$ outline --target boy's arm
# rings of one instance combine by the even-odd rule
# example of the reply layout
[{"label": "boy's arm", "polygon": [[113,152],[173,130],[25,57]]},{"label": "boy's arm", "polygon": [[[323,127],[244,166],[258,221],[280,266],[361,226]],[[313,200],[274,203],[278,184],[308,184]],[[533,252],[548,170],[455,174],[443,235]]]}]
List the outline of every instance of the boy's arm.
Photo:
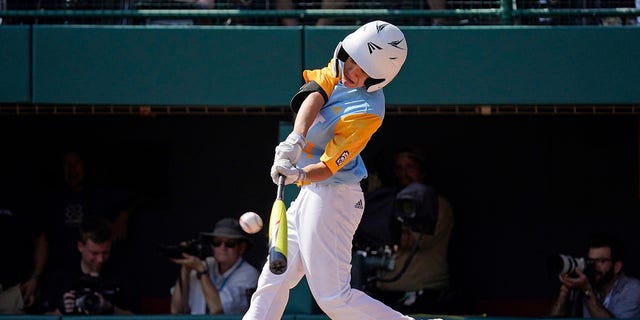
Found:
[{"label": "boy's arm", "polygon": [[340,78],[335,71],[335,65],[336,57],[329,62],[327,66],[321,69],[307,70],[303,70],[303,77],[306,83],[301,87],[296,95],[292,98],[291,103],[292,110],[297,113],[306,97],[313,92],[319,92],[324,100],[323,105],[328,100],[335,86],[339,82]]}]

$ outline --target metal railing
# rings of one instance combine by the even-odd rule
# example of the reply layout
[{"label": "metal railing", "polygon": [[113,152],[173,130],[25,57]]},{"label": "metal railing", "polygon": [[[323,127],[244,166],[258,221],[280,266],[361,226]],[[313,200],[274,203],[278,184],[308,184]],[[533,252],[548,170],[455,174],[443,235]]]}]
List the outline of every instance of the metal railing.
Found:
[{"label": "metal railing", "polygon": [[300,20],[302,24],[311,24],[315,20],[322,18],[334,18],[337,24],[358,24],[365,20],[376,19],[383,19],[406,25],[420,25],[429,24],[436,18],[443,18],[448,25],[483,24],[508,25],[521,24],[611,24],[612,18],[617,19],[619,25],[638,25],[640,10],[628,0],[602,2],[595,0],[576,2],[573,7],[559,6],[560,0],[451,0],[446,3],[446,9],[430,10],[425,3],[418,1],[374,1],[355,0],[344,4],[344,9],[321,9],[321,2],[308,2],[292,10],[280,10],[267,1],[242,5],[245,1],[228,0],[206,7],[184,0],[152,0],[138,1],[126,0],[94,2],[83,0],[52,0],[51,5],[35,6],[20,6],[21,1],[0,0],[0,16],[6,24],[53,23],[89,23],[100,24],[119,23],[148,24],[149,20],[166,19],[179,19],[190,20],[195,24],[234,24],[238,24],[279,25],[283,18],[295,18]]},{"label": "metal railing", "polygon": [[[0,104],[0,116],[60,116],[79,115],[102,116],[139,116],[143,117],[164,116],[218,115],[255,116],[289,116],[291,112],[289,107],[252,107],[232,106],[228,107],[186,106],[127,106],[113,105],[109,106],[101,105],[42,105]],[[469,115],[488,116],[531,115],[546,116],[569,115],[608,115],[617,116],[640,115],[640,105],[426,105],[422,106],[387,106],[386,115]]]}]

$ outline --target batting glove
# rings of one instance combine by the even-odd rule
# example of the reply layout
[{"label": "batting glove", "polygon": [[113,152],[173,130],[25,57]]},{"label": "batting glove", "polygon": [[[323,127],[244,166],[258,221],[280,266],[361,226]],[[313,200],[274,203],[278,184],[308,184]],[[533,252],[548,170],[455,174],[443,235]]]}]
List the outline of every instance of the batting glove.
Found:
[{"label": "batting glove", "polygon": [[306,174],[303,170],[292,165],[290,161],[286,159],[275,160],[270,172],[272,180],[275,184],[278,184],[279,176],[281,175],[285,177],[285,185],[291,184],[303,181],[306,177]]},{"label": "batting glove", "polygon": [[281,159],[285,159],[290,161],[294,166],[299,161],[301,154],[302,150],[306,145],[306,141],[304,137],[297,132],[293,131],[288,136],[285,141],[283,141],[275,148],[275,152],[274,163]]}]

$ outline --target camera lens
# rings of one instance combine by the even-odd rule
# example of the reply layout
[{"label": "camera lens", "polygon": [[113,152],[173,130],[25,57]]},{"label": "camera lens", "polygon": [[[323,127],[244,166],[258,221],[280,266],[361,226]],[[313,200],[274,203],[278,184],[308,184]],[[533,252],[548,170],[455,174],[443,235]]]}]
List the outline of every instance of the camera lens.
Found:
[{"label": "camera lens", "polygon": [[584,271],[585,269],[585,262],[584,258],[576,258],[568,255],[558,254],[550,257],[547,262],[547,266],[550,274],[554,275],[565,274],[569,274],[573,273],[577,269]]}]

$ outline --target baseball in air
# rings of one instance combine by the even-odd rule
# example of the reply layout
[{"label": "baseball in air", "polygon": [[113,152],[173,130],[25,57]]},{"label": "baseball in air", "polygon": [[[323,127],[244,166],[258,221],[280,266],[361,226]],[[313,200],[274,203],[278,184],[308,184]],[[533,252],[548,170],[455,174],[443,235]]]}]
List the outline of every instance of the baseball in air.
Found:
[{"label": "baseball in air", "polygon": [[245,212],[239,219],[239,223],[244,231],[250,234],[254,234],[260,231],[263,226],[263,222],[261,218],[257,213],[253,212]]}]

